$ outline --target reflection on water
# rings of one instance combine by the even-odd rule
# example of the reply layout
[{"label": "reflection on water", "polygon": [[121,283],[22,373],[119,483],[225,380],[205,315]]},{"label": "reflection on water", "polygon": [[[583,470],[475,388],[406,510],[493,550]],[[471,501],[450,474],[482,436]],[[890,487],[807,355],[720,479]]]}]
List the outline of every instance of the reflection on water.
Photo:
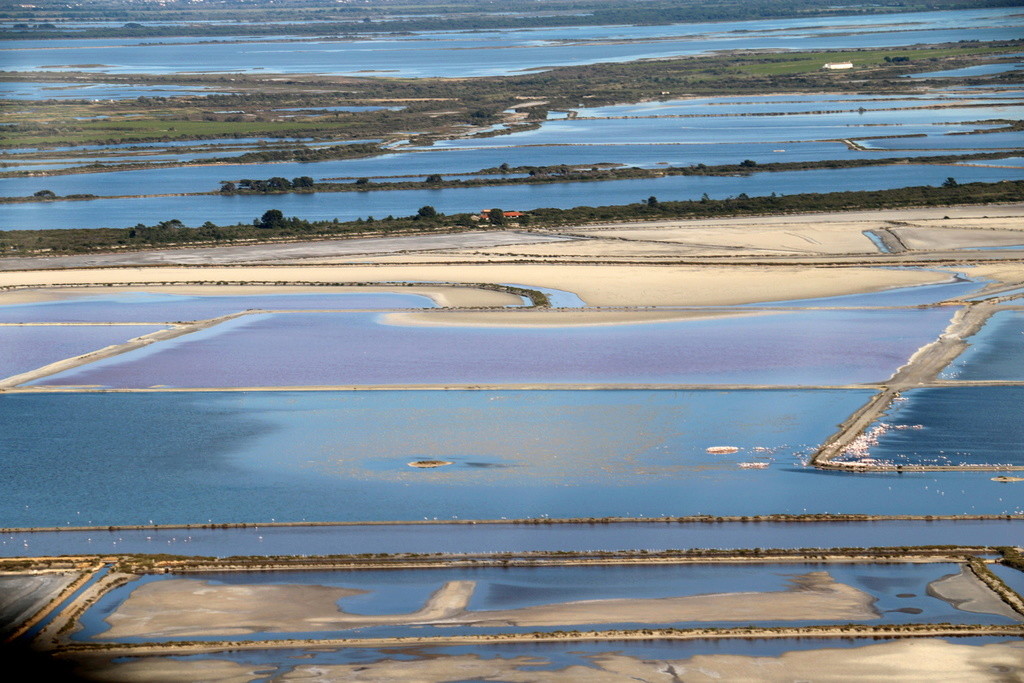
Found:
[{"label": "reflection on water", "polygon": [[[987,472],[860,474],[819,472],[799,463],[871,394],[867,391],[704,391],[344,392],[262,392],[23,394],[0,395],[0,457],[7,484],[0,515],[8,526],[233,522],[458,519],[757,514],[810,512],[904,514],[1007,513],[1020,502]],[[455,464],[433,469],[412,468],[407,463],[425,459],[449,460]],[[738,448],[735,453],[707,453],[718,445]],[[740,468],[742,462],[768,463],[766,468]],[[139,439],[138,425],[145,424],[145,439]]]},{"label": "reflection on water", "polygon": [[749,315],[635,324],[553,327],[457,327],[391,324],[378,313],[289,313],[248,315],[190,335],[45,378],[38,384],[52,386],[75,384],[144,388],[158,385],[177,387],[327,386],[433,384],[672,383],[707,384],[836,385],[883,381],[947,326],[953,309],[903,310],[852,310],[758,313]]}]

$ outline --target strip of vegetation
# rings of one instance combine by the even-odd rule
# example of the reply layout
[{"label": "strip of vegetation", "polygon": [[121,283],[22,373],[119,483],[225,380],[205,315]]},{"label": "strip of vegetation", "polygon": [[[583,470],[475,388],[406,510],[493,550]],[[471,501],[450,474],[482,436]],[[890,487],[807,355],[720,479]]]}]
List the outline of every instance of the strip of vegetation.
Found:
[{"label": "strip of vegetation", "polygon": [[[0,231],[0,255],[11,256],[92,252],[115,250],[146,249],[155,247],[224,244],[242,241],[249,243],[287,238],[316,238],[354,236],[374,236],[459,229],[479,228],[480,218],[474,214],[443,215],[430,206],[423,206],[413,216],[357,219],[353,221],[310,221],[295,217],[286,218],[280,210],[271,209],[248,225],[220,226],[207,222],[197,228],[186,227],[178,220],[164,221],[154,226],[138,225],[132,228],[33,230]],[[928,206],[1017,202],[1024,200],[1024,180],[959,184],[947,181],[942,187],[920,186],[874,191],[799,194],[784,196],[753,197],[745,196],[718,200],[708,199],[662,202],[653,197],[644,202],[625,205],[591,207],[581,206],[570,209],[541,208],[524,212],[513,221],[500,209],[490,212],[486,223],[490,228],[503,229],[510,225],[542,227],[568,226],[599,222],[693,218]]]},{"label": "strip of vegetation", "polygon": [[[920,157],[899,157],[875,159],[852,159],[759,163],[749,159],[736,164],[706,165],[702,163],[683,167],[661,167],[654,169],[631,167],[611,167],[607,164],[595,164],[591,166],[526,166],[506,168],[501,173],[525,173],[527,177],[481,177],[466,179],[455,178],[447,179],[439,175],[428,175],[421,181],[374,182],[367,178],[361,178],[349,183],[315,182],[308,176],[291,180],[281,177],[274,177],[264,180],[243,179],[238,182],[222,181],[219,193],[228,195],[403,190],[430,188],[435,189],[601,181],[678,176],[747,176],[757,172],[787,172],[820,169],[836,169],[916,163],[921,164],[949,164],[970,161],[999,159],[1019,155],[1018,151]],[[486,169],[469,175],[494,175],[493,169]]]}]

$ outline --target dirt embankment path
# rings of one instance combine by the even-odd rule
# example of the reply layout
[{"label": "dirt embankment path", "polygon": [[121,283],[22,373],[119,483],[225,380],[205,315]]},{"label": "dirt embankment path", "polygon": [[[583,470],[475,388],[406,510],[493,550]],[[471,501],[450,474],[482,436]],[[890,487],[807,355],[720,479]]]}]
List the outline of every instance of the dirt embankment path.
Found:
[{"label": "dirt embankment path", "polygon": [[[956,313],[947,327],[937,340],[921,348],[885,383],[882,391],[874,396],[845,422],[840,428],[812,457],[814,466],[847,469],[854,466],[860,469],[864,468],[863,464],[836,463],[832,461],[846,452],[849,446],[886,411],[902,391],[927,385],[935,381],[939,373],[967,348],[966,338],[978,332],[997,310],[993,303],[982,302],[966,306]],[[917,466],[908,469],[924,469]]]},{"label": "dirt embankment path", "polygon": [[36,369],[0,380],[0,391],[84,365],[128,352],[154,343],[171,339],[196,332],[244,315],[255,313],[261,311],[243,311],[215,318],[186,323],[174,323],[168,328],[132,339],[122,344],[113,345],[71,358],[61,360]]}]

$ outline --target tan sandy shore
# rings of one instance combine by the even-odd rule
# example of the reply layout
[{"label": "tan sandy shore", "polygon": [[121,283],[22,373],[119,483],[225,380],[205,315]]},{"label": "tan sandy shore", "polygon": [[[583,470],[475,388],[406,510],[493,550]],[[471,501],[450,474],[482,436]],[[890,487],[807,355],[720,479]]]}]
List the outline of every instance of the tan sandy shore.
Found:
[{"label": "tan sandy shore", "polygon": [[477,626],[513,626],[534,627],[585,624],[631,623],[654,624],[684,621],[745,622],[751,621],[820,619],[829,620],[864,620],[877,618],[879,614],[873,609],[873,597],[857,589],[834,581],[829,573],[821,570],[790,578],[792,586],[785,591],[711,594],[647,599],[615,599],[579,601],[536,606],[510,610],[473,612],[440,623],[468,623]]},{"label": "tan sandy shore", "polygon": [[466,611],[476,583],[469,581],[450,581],[433,594],[422,609],[409,614],[359,615],[342,612],[333,604],[340,598],[362,592],[351,589],[295,585],[222,586],[192,579],[176,579],[151,583],[140,587],[107,619],[111,627],[102,638],[226,636],[258,632],[295,632],[332,630],[380,625],[406,625],[543,626],[632,622],[653,624],[692,621],[825,620],[865,620],[877,618],[871,595],[835,581],[824,570],[792,577],[790,588],[780,591],[696,595],[650,599],[606,599],[549,604],[502,611]]},{"label": "tan sandy shore", "polygon": [[450,581],[434,593],[422,609],[409,614],[372,616],[344,613],[334,604],[341,598],[366,592],[358,589],[299,585],[218,585],[190,579],[177,579],[147,584],[133,591],[129,599],[108,618],[111,628],[103,634],[103,638],[197,636],[213,635],[224,636],[264,632],[292,632],[330,630],[380,625],[426,623],[441,620],[463,611],[472,595],[475,583],[468,581]]},{"label": "tan sandy shore", "polygon": [[943,599],[963,611],[982,614],[994,614],[1020,620],[1020,615],[1004,602],[967,567],[962,567],[959,573],[934,581],[928,585],[928,594]]},{"label": "tan sandy shore", "polygon": [[698,310],[625,311],[615,310],[581,310],[577,311],[534,309],[501,311],[405,311],[385,314],[381,319],[383,323],[393,325],[499,327],[602,326],[624,324],[656,323],[674,321],[771,315],[772,311]]},{"label": "tan sandy shore", "polygon": [[[504,292],[465,287],[423,286],[399,287],[349,286],[303,286],[281,285],[272,286],[250,285],[212,285],[155,285],[128,287],[108,287],[40,288],[0,291],[0,305],[31,303],[64,300],[90,296],[145,292],[194,296],[256,296],[264,294],[345,294],[394,293],[426,296],[440,306],[449,307],[482,307],[515,305],[523,302],[520,297]],[[47,279],[46,284],[64,284],[60,279]],[[5,279],[0,275],[0,287]],[[106,282],[110,280],[101,279],[96,282]],[[62,271],[44,271],[51,273]]]},{"label": "tan sandy shore", "polygon": [[[484,659],[476,655],[437,656],[426,650],[421,658],[410,660],[387,659],[348,665],[304,665],[299,660],[284,665],[295,669],[280,676],[279,680],[352,681],[356,682],[405,681],[420,683],[445,683],[464,680],[499,680],[511,683],[534,683],[539,680],[554,683],[618,683],[638,680],[669,683],[704,681],[844,683],[851,681],[897,681],[908,683],[934,683],[938,681],[962,681],[1002,683],[1020,680],[1024,673],[1024,643],[1015,641],[977,645],[923,638],[868,645],[852,648],[825,648],[787,652],[778,658],[711,654],[671,660],[646,660],[615,653],[620,649],[609,643],[609,652],[588,657],[589,666],[575,665],[559,669],[536,669],[549,661],[541,654]],[[155,657],[120,663],[90,662],[81,669],[105,681],[160,683],[203,681],[230,683],[250,680],[255,667],[223,660],[186,661]]]},{"label": "tan sandy shore", "polygon": [[[950,274],[923,271],[862,268],[794,267],[649,266],[580,264],[566,265],[537,264],[509,265],[479,265],[281,266],[202,267],[169,267],[0,272],[0,286],[45,286],[55,284],[242,282],[321,283],[421,281],[425,282],[500,283],[545,287],[574,292],[592,306],[730,305],[757,302],[823,297],[948,281]],[[491,292],[469,291],[466,295],[478,306],[496,305]]]}]

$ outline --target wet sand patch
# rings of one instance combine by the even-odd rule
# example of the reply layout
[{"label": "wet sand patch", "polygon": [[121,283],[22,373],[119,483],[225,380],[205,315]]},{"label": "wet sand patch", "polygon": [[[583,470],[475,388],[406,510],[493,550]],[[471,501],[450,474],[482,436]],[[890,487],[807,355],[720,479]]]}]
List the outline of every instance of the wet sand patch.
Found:
[{"label": "wet sand patch", "polygon": [[930,583],[927,589],[927,594],[945,601],[962,611],[983,614],[994,614],[1020,621],[1021,617],[980,580],[974,574],[966,565],[959,573],[947,576]]},{"label": "wet sand patch", "polygon": [[335,604],[339,599],[366,591],[339,587],[294,585],[220,585],[194,579],[174,579],[148,583],[136,589],[107,619],[111,627],[97,638],[228,636],[260,632],[307,632],[394,625],[542,627],[626,623],[659,624],[690,622],[782,621],[799,620],[870,620],[881,616],[873,607],[874,597],[854,587],[836,582],[828,572],[816,571],[790,577],[788,587],[780,591],[720,593],[658,598],[612,598],[556,603],[501,610],[469,611],[467,607],[475,589],[475,581],[449,581],[432,594],[421,609],[407,614],[366,615],[346,613]]}]

